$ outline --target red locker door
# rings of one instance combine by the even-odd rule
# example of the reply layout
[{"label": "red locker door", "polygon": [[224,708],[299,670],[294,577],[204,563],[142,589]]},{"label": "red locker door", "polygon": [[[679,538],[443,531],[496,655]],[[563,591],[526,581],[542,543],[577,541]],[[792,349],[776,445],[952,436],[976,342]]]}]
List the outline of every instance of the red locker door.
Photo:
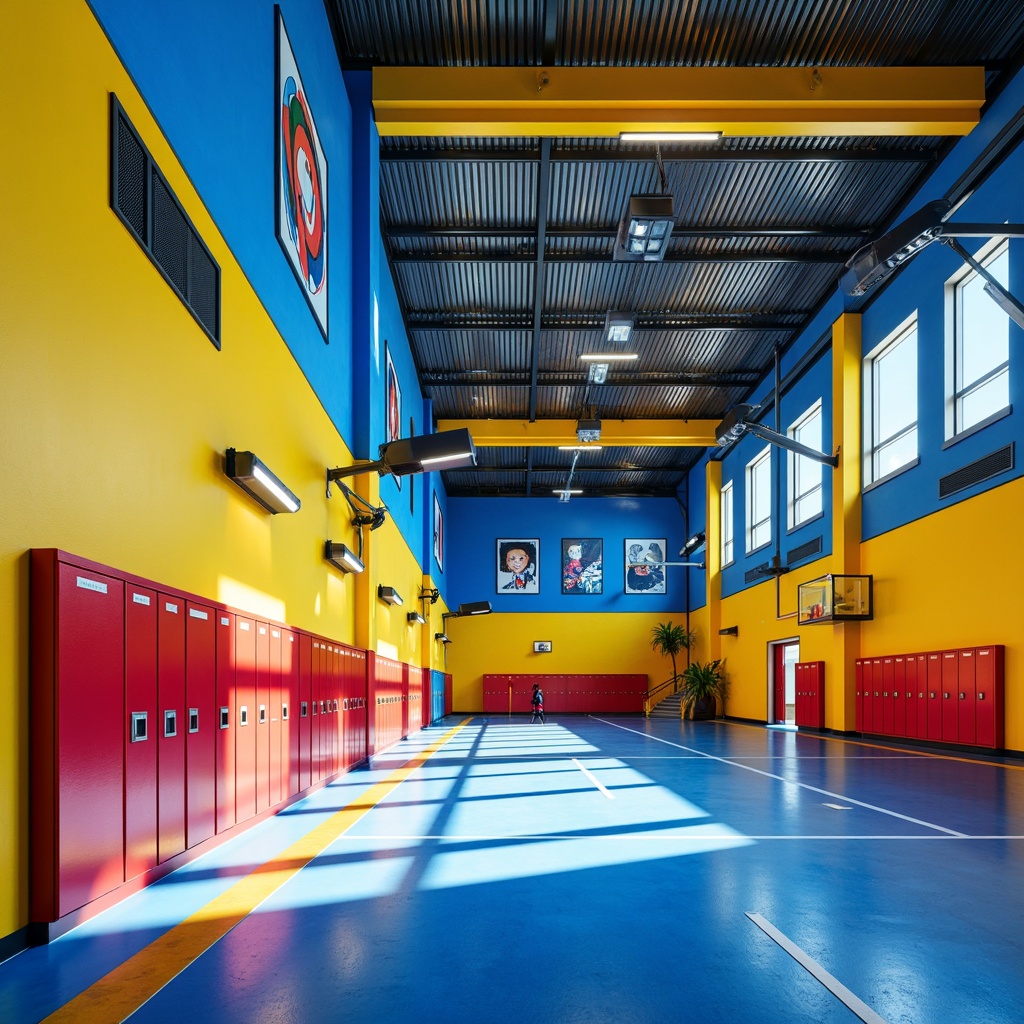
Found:
[{"label": "red locker door", "polygon": [[220,610],[217,614],[216,643],[217,668],[216,775],[216,829],[218,833],[232,827],[236,821],[235,801],[236,797],[236,784],[235,773],[236,757],[235,742],[237,726],[237,714],[235,696],[235,629],[234,614]]},{"label": "red locker door", "polygon": [[941,741],[942,737],[943,706],[942,689],[942,656],[938,653],[928,653],[927,657],[927,701],[928,705],[927,720],[927,739]]},{"label": "red locker door", "polygon": [[157,592],[128,583],[125,595],[125,684],[127,725],[125,732],[125,878],[130,879],[157,866]]},{"label": "red locker door", "polygon": [[32,747],[33,919],[54,921],[124,882],[124,778],[123,763],[124,681],[124,588],[121,580],[56,561],[56,551],[32,551],[33,743]]},{"label": "red locker door", "polygon": [[869,672],[867,692],[865,696],[865,708],[868,732],[875,734],[881,733],[883,728],[882,715],[882,660],[875,658],[865,665]]},{"label": "red locker door", "polygon": [[928,658],[923,654],[918,654],[916,658],[917,667],[916,672],[917,726],[917,737],[923,739],[928,738],[928,717],[929,711],[928,688]]},{"label": "red locker door", "polygon": [[280,628],[271,625],[269,639],[269,689],[268,710],[270,739],[269,744],[269,782],[270,786],[269,799],[270,806],[275,806],[283,800],[282,771],[283,767],[282,754],[283,727],[282,718],[283,711],[282,706],[287,700],[282,694],[282,673],[281,669],[282,649],[282,637]]},{"label": "red locker door", "polygon": [[186,842],[189,849],[214,835],[216,822],[216,760],[217,718],[215,701],[216,693],[216,636],[215,613],[212,608],[187,601],[186,636],[186,776],[187,784],[186,807]]},{"label": "red locker door", "polygon": [[976,742],[980,745],[997,749],[1004,747],[1003,693],[1004,687],[1004,648],[1000,645],[976,649],[976,671],[975,716]]},{"label": "red locker door", "polygon": [[322,655],[323,646],[319,640],[313,640],[312,650],[310,691],[311,695],[310,708],[310,725],[311,735],[310,742],[311,752],[310,759],[311,779],[312,783],[319,782],[322,777],[322,759],[320,749],[320,722],[321,718],[320,709],[321,689]]},{"label": "red locker door", "polygon": [[236,706],[235,771],[236,815],[239,823],[244,822],[256,814],[256,635],[255,620],[246,616],[235,615],[235,702]]},{"label": "red locker door", "polygon": [[270,739],[269,716],[270,688],[270,659],[269,628],[267,623],[256,621],[256,702],[257,712],[255,720],[256,746],[256,812],[260,813],[270,807]]},{"label": "red locker door", "polygon": [[958,720],[959,716],[958,701],[958,677],[959,657],[957,651],[946,651],[941,653],[942,677],[941,705],[942,709],[942,741],[954,743],[958,741]]},{"label": "red locker door", "polygon": [[906,723],[906,657],[896,656],[893,660],[893,735],[904,738],[907,734]]},{"label": "red locker door", "polygon": [[158,759],[158,859],[162,863],[185,850],[185,802],[186,798],[185,775],[185,624],[186,620],[184,602],[179,598],[159,593],[158,598]]},{"label": "red locker door", "polygon": [[809,725],[806,721],[806,705],[804,692],[805,678],[805,664],[797,662],[793,667],[794,681],[794,720],[797,727]]},{"label": "red locker door", "polygon": [[858,658],[855,662],[855,697],[856,701],[855,710],[855,730],[859,732],[864,732],[864,698],[863,694],[864,676],[863,659]]},{"label": "red locker door", "polygon": [[918,734],[918,661],[916,655],[908,655],[905,659],[905,683],[904,687],[905,701],[905,735],[910,738],[916,738]]},{"label": "red locker door", "polygon": [[976,653],[972,648],[959,651],[957,694],[955,694],[958,720],[957,725],[958,742],[972,745],[976,743]]},{"label": "red locker door", "polygon": [[[882,672],[881,679],[881,727],[879,731],[885,735],[893,735],[894,725],[894,704],[893,700],[894,678],[894,660],[891,656],[881,659]],[[876,720],[876,730],[879,724]]]},{"label": "red locker door", "polygon": [[299,672],[298,642],[296,634],[290,630],[282,630],[282,658],[281,662],[282,696],[282,786],[285,798],[299,793],[299,730],[300,726],[298,686]]},{"label": "red locker door", "polygon": [[368,674],[367,669],[368,659],[365,651],[354,651],[356,697],[357,703],[357,712],[354,742],[353,763],[359,763],[367,758],[368,746],[368,726],[367,713],[368,691]]},{"label": "red locker door", "polygon": [[310,635],[303,633],[299,637],[299,790],[304,791],[312,785],[311,767],[312,701],[311,691],[312,685],[313,641]]}]

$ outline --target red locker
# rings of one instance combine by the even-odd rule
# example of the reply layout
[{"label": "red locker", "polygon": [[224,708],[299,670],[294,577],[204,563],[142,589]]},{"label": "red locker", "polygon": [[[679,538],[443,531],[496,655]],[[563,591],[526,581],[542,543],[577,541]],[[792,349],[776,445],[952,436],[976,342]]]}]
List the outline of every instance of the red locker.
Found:
[{"label": "red locker", "polygon": [[957,689],[955,694],[957,713],[957,734],[958,742],[972,745],[976,744],[976,653],[972,648],[959,651]]},{"label": "red locker", "polygon": [[270,807],[270,732],[269,723],[270,685],[270,661],[269,626],[264,622],[256,621],[256,711],[255,723],[256,745],[256,812],[260,813]]},{"label": "red locker", "polygon": [[359,763],[366,759],[368,752],[368,659],[366,652],[361,650],[353,650],[354,695],[356,700],[356,714],[353,741],[353,764]]},{"label": "red locker", "polygon": [[866,733],[875,734],[881,732],[882,725],[881,706],[881,695],[882,666],[881,659],[873,658],[864,662],[865,680],[864,708],[865,728]]},{"label": "red locker", "polygon": [[311,723],[311,778],[313,783],[319,782],[323,776],[321,745],[321,695],[323,664],[325,645],[318,640],[314,640],[312,649],[311,676],[311,702],[310,707]]},{"label": "red locker", "polygon": [[235,614],[235,705],[236,709],[235,770],[236,817],[240,824],[256,814],[256,695],[256,623],[252,618]]},{"label": "red locker", "polygon": [[876,730],[885,735],[894,735],[894,704],[893,700],[894,684],[894,660],[891,656],[881,659],[882,666],[881,687],[881,704],[882,718],[880,731],[876,719]]},{"label": "red locker", "polygon": [[299,732],[300,728],[299,707],[299,672],[298,639],[296,633],[290,630],[282,630],[281,684],[282,690],[281,716],[282,720],[282,785],[284,798],[299,793],[299,773],[300,769],[299,752],[300,745]]},{"label": "red locker", "polygon": [[864,680],[864,674],[863,659],[858,658],[855,662],[855,728],[857,732],[865,732],[864,721],[864,696],[863,692]]},{"label": "red locker", "polygon": [[287,701],[282,695],[282,675],[281,671],[282,641],[281,629],[271,625],[269,639],[269,692],[268,709],[270,738],[269,745],[269,804],[274,807],[282,801],[284,792],[282,781],[282,742],[283,738],[282,705]]},{"label": "red locker", "polygon": [[975,697],[976,713],[975,717],[976,741],[979,745],[999,749],[1004,746],[1004,647],[1000,645],[976,649],[976,690]]},{"label": "red locker", "polygon": [[919,735],[918,730],[918,708],[919,704],[918,693],[918,655],[906,655],[905,660],[905,683],[904,687],[905,699],[905,735],[909,738],[915,738]]},{"label": "red locker", "polygon": [[182,599],[158,593],[158,677],[157,681],[158,709],[158,785],[157,808],[158,832],[158,858],[161,863],[186,850],[186,834],[185,737],[186,733],[185,696],[185,608]]},{"label": "red locker", "polygon": [[893,707],[893,735],[899,737],[907,736],[906,719],[906,657],[896,656],[893,660],[893,691],[892,695]]},{"label": "red locker", "polygon": [[32,860],[30,913],[33,921],[52,922],[118,886],[124,879],[124,587],[120,580],[63,560],[63,553],[50,549],[31,552],[32,693],[31,698],[31,826]]},{"label": "red locker", "polygon": [[157,866],[157,592],[128,583],[125,594],[125,683],[126,705],[125,751],[125,878],[130,879]]},{"label": "red locker", "polygon": [[928,705],[927,720],[927,739],[941,741],[943,716],[942,664],[943,660],[941,654],[936,652],[926,654],[927,662],[927,701]]},{"label": "red locker", "polygon": [[221,611],[216,614],[216,648],[217,666],[216,695],[216,750],[215,757],[216,779],[215,787],[216,809],[216,829],[218,833],[231,828],[236,822],[236,754],[235,743],[238,720],[235,697],[235,623],[233,613]]},{"label": "red locker", "polygon": [[824,661],[798,663],[795,666],[795,695],[796,699],[795,716],[795,724],[802,727],[824,729]]},{"label": "red locker", "polygon": [[959,658],[957,651],[943,651],[941,655],[941,667],[942,689],[941,693],[942,723],[942,732],[941,739],[945,742],[954,743],[958,741],[958,680]]},{"label": "red locker", "polygon": [[217,719],[215,706],[217,674],[215,613],[213,609],[190,601],[186,605],[186,738],[186,846],[191,848],[214,835],[216,823],[216,761]]},{"label": "red locker", "polygon": [[299,681],[299,790],[304,791],[312,785],[311,760],[312,715],[312,682],[313,640],[309,634],[301,633],[299,637]]},{"label": "red locker", "polygon": [[917,726],[917,737],[925,740],[928,736],[929,695],[928,686],[928,657],[922,653],[915,656],[917,665],[916,674]]}]

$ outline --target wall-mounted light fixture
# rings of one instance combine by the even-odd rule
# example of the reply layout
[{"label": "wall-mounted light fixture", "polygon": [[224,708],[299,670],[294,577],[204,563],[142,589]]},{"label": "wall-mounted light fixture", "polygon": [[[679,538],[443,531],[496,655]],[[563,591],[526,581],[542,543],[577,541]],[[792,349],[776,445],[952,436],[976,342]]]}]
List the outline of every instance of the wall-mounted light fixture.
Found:
[{"label": "wall-mounted light fixture", "polygon": [[443,619],[450,617],[461,617],[472,616],[491,613],[492,609],[489,601],[461,603],[455,612],[448,612],[443,615]]},{"label": "wall-mounted light fixture", "polygon": [[738,625],[734,625],[732,626],[726,627],[719,630],[719,635],[726,636],[738,636]]},{"label": "wall-mounted light fixture", "polygon": [[658,566],[693,567],[703,569],[705,568],[705,562],[685,561],[660,561],[652,557],[649,551],[644,556],[644,564]]},{"label": "wall-mounted light fixture", "polygon": [[327,540],[325,542],[324,555],[325,559],[345,573],[362,573],[365,567],[361,559],[344,544]]},{"label": "wall-mounted light fixture", "polygon": [[420,601],[429,600],[430,604],[432,605],[436,603],[440,596],[438,588],[422,589],[419,595]]},{"label": "wall-mounted light fixture", "polygon": [[434,634],[435,641],[438,641],[446,645],[452,642],[444,632],[438,632]]},{"label": "wall-mounted light fixture", "polygon": [[404,603],[402,598],[398,592],[392,587],[383,585],[378,585],[377,593],[380,600],[387,604],[400,606]]},{"label": "wall-mounted light fixture", "polygon": [[763,425],[753,418],[757,411],[757,406],[745,403],[739,403],[730,410],[715,429],[717,445],[727,447],[747,433],[794,453],[834,468],[838,467],[838,455],[829,455],[804,445],[790,437]]},{"label": "wall-mounted light fixture", "polygon": [[407,613],[407,621],[411,624],[417,624],[421,625],[426,623],[426,620],[424,616],[418,612],[415,611]]},{"label": "wall-mounted light fixture", "polygon": [[468,429],[462,428],[456,430],[446,431],[396,440],[379,446],[378,460],[327,470],[328,495],[331,483],[345,477],[377,470],[381,476],[389,474],[400,477],[425,472],[442,471],[467,465],[475,465],[476,459],[475,447]]},{"label": "wall-mounted light fixture", "polygon": [[290,512],[297,512],[301,505],[300,501],[278,477],[250,451],[237,451],[233,448],[227,448],[225,455],[224,471],[226,475],[271,513]]},{"label": "wall-mounted light fixture", "polygon": [[704,548],[706,544],[706,535],[704,531],[698,531],[687,540],[679,552],[680,557],[686,558],[696,553]]}]

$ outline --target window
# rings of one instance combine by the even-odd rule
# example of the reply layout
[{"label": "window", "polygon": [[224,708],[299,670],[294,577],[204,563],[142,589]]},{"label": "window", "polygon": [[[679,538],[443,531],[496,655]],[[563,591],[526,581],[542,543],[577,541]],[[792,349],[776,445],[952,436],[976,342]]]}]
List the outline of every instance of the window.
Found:
[{"label": "window", "polygon": [[720,509],[721,521],[721,559],[722,567],[731,564],[734,559],[733,490],[733,483],[730,481],[721,488],[721,505]]},{"label": "window", "polygon": [[771,449],[767,446],[746,468],[747,513],[746,528],[746,551],[749,553],[770,543],[771,539]]},{"label": "window", "polygon": [[[952,314],[946,331],[952,335],[950,350],[952,362],[946,427],[947,439],[962,434],[1007,410],[1009,405],[1009,317],[984,291],[987,281],[975,271],[968,269],[947,284],[947,312]],[[1005,287],[1009,283],[1009,244],[1005,240],[978,259],[988,272]],[[951,290],[952,294],[951,310],[948,298]]]},{"label": "window", "polygon": [[[788,513],[788,527],[792,529],[820,515],[823,511],[822,464],[790,451],[788,455],[788,493],[787,497]],[[804,446],[822,451],[822,419],[821,404],[820,400],[788,429],[788,436]]]},{"label": "window", "polygon": [[917,442],[917,319],[915,313],[865,359],[864,402],[864,471],[865,483],[873,483],[894,473],[915,461],[918,455]]}]

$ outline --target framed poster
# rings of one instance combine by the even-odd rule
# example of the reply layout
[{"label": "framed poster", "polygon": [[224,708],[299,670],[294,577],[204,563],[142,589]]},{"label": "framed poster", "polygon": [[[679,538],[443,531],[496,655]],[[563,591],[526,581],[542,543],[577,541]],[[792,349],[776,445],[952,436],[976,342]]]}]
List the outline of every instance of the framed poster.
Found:
[{"label": "framed poster", "polygon": [[665,561],[666,542],[664,538],[625,538],[625,594],[666,594],[665,566],[652,564]]},{"label": "framed poster", "polygon": [[496,542],[497,568],[497,581],[496,588],[498,593],[535,594],[539,592],[539,539],[498,538]]},{"label": "framed poster", "polygon": [[442,511],[436,491],[433,496],[433,552],[439,571],[443,572],[443,520]]},{"label": "framed poster", "polygon": [[562,538],[562,594],[601,594],[603,590],[603,568],[602,557],[603,541],[599,538]]},{"label": "framed poster", "polygon": [[309,103],[287,33],[280,7],[276,7],[276,132],[277,136],[276,233],[324,338],[328,341],[328,169]]}]

